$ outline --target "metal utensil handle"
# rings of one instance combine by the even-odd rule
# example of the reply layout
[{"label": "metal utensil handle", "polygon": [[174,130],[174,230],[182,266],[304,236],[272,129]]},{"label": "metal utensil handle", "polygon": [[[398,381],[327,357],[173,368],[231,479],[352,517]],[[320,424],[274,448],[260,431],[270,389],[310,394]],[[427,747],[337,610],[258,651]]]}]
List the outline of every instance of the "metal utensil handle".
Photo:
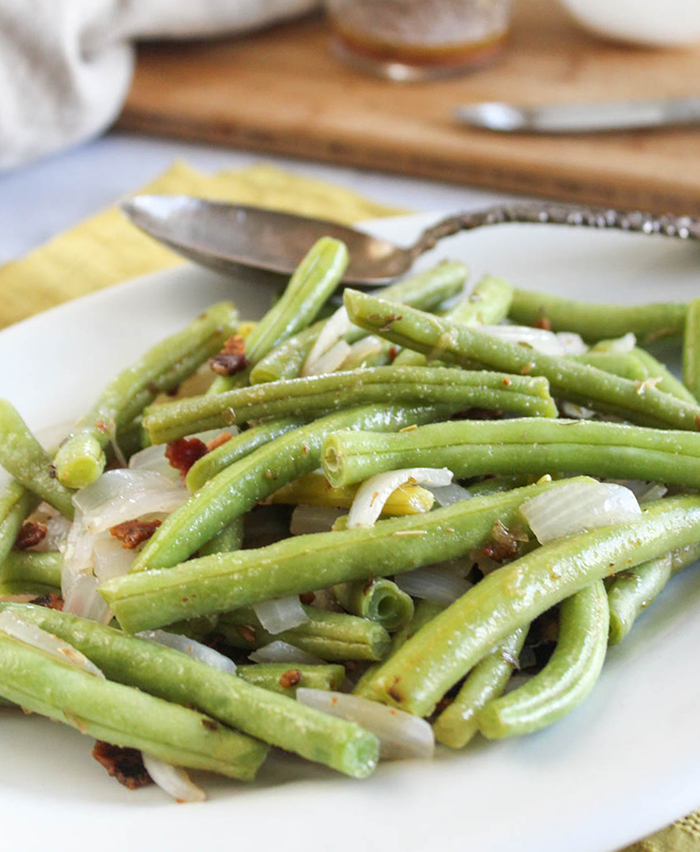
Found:
[{"label": "metal utensil handle", "polygon": [[687,216],[677,217],[669,215],[658,216],[640,211],[624,211],[586,206],[543,203],[523,203],[497,206],[478,211],[462,213],[452,216],[425,230],[410,251],[414,259],[435,246],[438,241],[459,232],[490,225],[509,223],[538,223],[621,230],[651,234],[658,234],[681,239],[700,239],[700,219]]}]

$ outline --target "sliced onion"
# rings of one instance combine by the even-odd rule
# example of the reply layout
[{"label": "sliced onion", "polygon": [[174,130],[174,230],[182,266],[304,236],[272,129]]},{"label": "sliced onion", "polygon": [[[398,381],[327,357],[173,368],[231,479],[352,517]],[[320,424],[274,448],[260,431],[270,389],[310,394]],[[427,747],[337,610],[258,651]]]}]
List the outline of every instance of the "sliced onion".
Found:
[{"label": "sliced onion", "polygon": [[143,470],[112,470],[102,475],[97,481],[76,493],[72,498],[74,503],[83,516],[83,524],[89,531],[96,533],[105,530],[122,522],[152,513],[173,511],[185,502],[189,495],[185,488],[162,475],[153,471]]},{"label": "sliced onion", "polygon": [[63,611],[71,613],[77,616],[103,624],[108,624],[113,616],[107,604],[97,590],[99,585],[97,578],[91,573],[78,573],[68,585],[67,589],[63,590],[63,577],[62,581],[62,592],[64,600]]},{"label": "sliced onion", "polygon": [[294,510],[291,518],[290,529],[291,535],[302,535],[306,534],[331,531],[333,525],[338,518],[346,513],[342,510],[329,507],[323,507],[303,505],[298,505]]},{"label": "sliced onion", "polygon": [[202,789],[192,782],[184,768],[173,766],[149,754],[142,752],[144,766],[155,784],[178,802],[201,802],[206,800],[206,795]]},{"label": "sliced onion", "polygon": [[564,401],[561,405],[563,414],[572,419],[591,419],[596,413],[595,411],[586,407],[577,405],[568,401]]},{"label": "sliced onion", "polygon": [[439,506],[446,507],[458,502],[472,498],[471,493],[466,489],[456,483],[452,483],[444,486],[428,486],[428,490],[432,493]]},{"label": "sliced onion", "polygon": [[409,482],[434,486],[446,486],[452,483],[453,473],[447,468],[438,469],[426,468],[411,468],[383,473],[370,478],[361,485],[356,494],[351,507],[348,518],[348,529],[359,527],[372,527],[379,517],[388,498],[397,488]]},{"label": "sliced onion", "polygon": [[355,327],[350,321],[345,307],[340,307],[326,322],[319,334],[306,360],[301,372],[302,376],[308,375],[308,369],[324,354]]},{"label": "sliced onion", "polygon": [[71,521],[62,515],[56,515],[46,521],[47,534],[42,543],[48,551],[62,550],[66,545],[69,534],[72,527]]},{"label": "sliced onion", "polygon": [[513,325],[481,325],[478,330],[512,343],[521,344],[545,354],[556,355],[562,355],[567,354],[564,346],[555,333],[542,329]]},{"label": "sliced onion", "polygon": [[555,336],[562,346],[564,350],[564,354],[569,356],[586,354],[589,350],[589,348],[585,343],[579,334],[571,332],[557,332]]},{"label": "sliced onion", "polygon": [[92,555],[94,573],[101,584],[115,577],[126,576],[136,556],[135,550],[124,548],[118,540],[111,536],[97,538],[94,543]]},{"label": "sliced onion", "polygon": [[541,544],[580,532],[614,524],[634,521],[640,518],[642,513],[637,499],[632,491],[620,485],[609,483],[585,482],[573,482],[543,493],[524,502],[519,509]]},{"label": "sliced onion", "polygon": [[627,480],[618,484],[623,485],[635,494],[640,504],[660,499],[667,493],[668,489],[664,484],[656,482],[650,482],[638,480]]},{"label": "sliced onion", "polygon": [[384,345],[384,341],[378,337],[369,334],[367,337],[363,338],[351,345],[346,362],[349,358],[357,365],[361,365],[365,360],[381,352]]},{"label": "sliced onion", "polygon": [[149,471],[160,474],[178,484],[182,481],[180,471],[171,466],[165,455],[167,445],[163,444],[148,447],[131,456],[128,466],[130,470]]},{"label": "sliced onion", "polygon": [[272,642],[258,649],[249,655],[249,659],[258,663],[294,663],[314,665],[324,664],[323,660],[288,643],[278,640]]},{"label": "sliced onion", "polygon": [[340,367],[350,354],[351,348],[348,343],[341,339],[334,344],[328,351],[307,366],[301,374],[306,377],[334,372]]},{"label": "sliced onion", "polygon": [[10,612],[1,612],[0,617],[0,631],[59,659],[100,678],[105,679],[103,672],[78,650],[54,635],[33,624],[25,622],[21,618]]},{"label": "sliced onion", "polygon": [[295,627],[308,621],[308,617],[305,612],[298,597],[293,595],[286,597],[262,602],[254,605],[253,609],[263,628],[269,633],[274,635]]},{"label": "sliced onion", "polygon": [[298,688],[296,697],[299,702],[322,712],[354,722],[377,736],[380,743],[380,757],[387,759],[428,759],[434,757],[435,743],[432,727],[423,719],[413,715],[355,695],[350,695],[338,692],[305,688]]},{"label": "sliced onion", "polygon": [[143,631],[137,634],[139,637],[153,641],[159,644],[184,653],[199,661],[219,670],[232,674],[236,674],[236,664],[229,658],[215,650],[184,635],[170,633],[162,630],[154,630],[152,631]]},{"label": "sliced onion", "polygon": [[459,569],[450,564],[446,564],[417,569],[395,577],[395,583],[405,592],[411,596],[447,606],[451,605],[471,588],[472,584],[466,580]]},{"label": "sliced onion", "polygon": [[632,331],[619,338],[606,341],[605,346],[605,351],[623,353],[629,353],[634,349],[637,343],[636,337]]}]

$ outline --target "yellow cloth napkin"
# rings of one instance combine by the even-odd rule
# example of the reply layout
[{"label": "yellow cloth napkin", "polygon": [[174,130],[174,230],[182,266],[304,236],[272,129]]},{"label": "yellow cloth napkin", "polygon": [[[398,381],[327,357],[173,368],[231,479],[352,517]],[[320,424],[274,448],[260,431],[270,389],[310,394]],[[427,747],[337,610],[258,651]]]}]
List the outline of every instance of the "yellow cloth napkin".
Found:
[{"label": "yellow cloth napkin", "polygon": [[[67,300],[139,275],[176,265],[182,262],[178,256],[143,234],[123,217],[116,208],[110,208],[60,235],[22,259],[7,264],[0,269],[0,326],[4,326]],[[347,223],[406,212],[370,201],[349,190],[261,164],[246,169],[205,175],[182,163],[176,164],[142,190],[146,192],[184,194],[271,207]],[[624,852],[700,852],[700,812],[696,812],[647,839],[627,848]]]},{"label": "yellow cloth napkin", "polygon": [[[182,262],[181,258],[138,230],[115,208],[109,208],[54,238],[22,259],[8,263],[0,268],[0,328],[68,300],[139,275],[174,266]],[[345,188],[284,171],[271,165],[261,164],[240,170],[224,171],[214,175],[204,174],[181,162],[175,164],[141,191],[153,193],[194,195],[207,198],[268,207],[349,223],[407,212],[370,201]]]}]

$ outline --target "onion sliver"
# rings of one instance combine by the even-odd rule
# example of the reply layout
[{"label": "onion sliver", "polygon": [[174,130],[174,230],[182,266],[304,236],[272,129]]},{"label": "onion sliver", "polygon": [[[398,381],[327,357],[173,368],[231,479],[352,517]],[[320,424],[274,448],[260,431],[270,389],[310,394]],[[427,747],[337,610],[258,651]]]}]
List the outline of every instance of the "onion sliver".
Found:
[{"label": "onion sliver", "polygon": [[605,351],[623,353],[630,353],[635,347],[637,342],[636,337],[631,331],[621,337],[616,339],[605,341]]},{"label": "onion sliver", "polygon": [[523,345],[545,354],[556,355],[568,354],[562,342],[555,333],[542,329],[513,325],[484,325],[479,327],[479,330],[498,338]]},{"label": "onion sliver", "polygon": [[113,536],[97,538],[94,543],[92,556],[94,573],[101,584],[115,577],[123,576],[127,574],[136,556],[135,550],[126,548]]},{"label": "onion sliver", "polygon": [[28,645],[32,646],[65,662],[100,678],[105,679],[103,672],[97,667],[83,654],[71,645],[52,634],[35,625],[26,622],[12,613],[3,611],[0,615],[0,631]]},{"label": "onion sliver", "polygon": [[149,754],[142,752],[144,766],[155,784],[178,802],[201,802],[206,800],[206,795],[203,790],[193,783],[184,769],[173,766]]},{"label": "onion sliver", "polygon": [[380,743],[380,757],[386,759],[424,759],[433,757],[435,745],[432,727],[425,720],[410,714],[358,696],[331,691],[303,688],[297,688],[297,701],[315,709],[356,723],[377,736]]},{"label": "onion sliver", "polygon": [[207,646],[181,634],[174,634],[161,630],[145,631],[136,634],[140,637],[157,643],[186,654],[212,667],[231,674],[236,674],[236,665],[231,659]]},{"label": "onion sliver", "polygon": [[397,576],[395,582],[403,591],[413,597],[448,606],[453,603],[471,588],[472,584],[465,579],[458,570],[449,565],[437,566],[437,565],[411,571]]},{"label": "onion sliver", "polygon": [[270,600],[253,605],[253,609],[263,628],[269,633],[274,635],[295,627],[308,621],[308,617],[305,612],[298,597],[293,595],[282,598]]},{"label": "onion sliver", "polygon": [[429,486],[427,490],[431,492],[439,506],[446,507],[467,499],[471,499],[472,495],[469,491],[456,483],[452,483],[444,486]]},{"label": "onion sliver", "polygon": [[82,514],[83,524],[90,532],[98,533],[118,524],[150,513],[171,512],[184,503],[189,496],[187,491],[181,484],[177,484],[160,474],[150,470],[113,470],[105,473],[97,481],[76,493],[73,497],[73,502]]},{"label": "onion sliver", "polygon": [[524,502],[520,510],[541,544],[560,538],[600,527],[637,520],[641,515],[641,509],[633,491],[620,485],[609,483],[585,482],[572,482],[553,491],[546,492]]},{"label": "onion sliver", "polygon": [[363,338],[351,345],[348,354],[348,358],[351,358],[357,366],[361,365],[363,361],[372,356],[381,353],[384,343],[381,338],[372,335]]},{"label": "onion sliver", "polygon": [[564,350],[564,354],[571,356],[584,354],[588,352],[589,348],[585,343],[579,334],[571,332],[557,332],[555,336],[562,346]]},{"label": "onion sliver", "polygon": [[343,340],[339,340],[326,352],[308,366],[302,374],[305,377],[335,372],[347,358],[351,351],[351,347]]},{"label": "onion sliver", "polygon": [[76,575],[69,584],[67,589],[62,589],[64,600],[63,611],[90,620],[103,624],[108,624],[112,617],[110,609],[98,591],[99,582],[93,574],[83,572]]},{"label": "onion sliver", "polygon": [[272,642],[258,649],[249,655],[249,659],[258,663],[293,663],[315,665],[324,664],[323,660],[288,643],[278,640]]},{"label": "onion sliver", "polygon": [[365,481],[358,490],[353,501],[348,518],[348,529],[373,526],[380,515],[385,504],[390,495],[400,486],[410,482],[435,486],[446,486],[452,483],[453,473],[447,468],[438,469],[426,468],[410,468],[379,474]]},{"label": "onion sliver", "polygon": [[308,375],[309,368],[341,339],[355,327],[350,321],[345,307],[340,307],[326,322],[319,334],[305,362],[301,371],[302,376]]}]

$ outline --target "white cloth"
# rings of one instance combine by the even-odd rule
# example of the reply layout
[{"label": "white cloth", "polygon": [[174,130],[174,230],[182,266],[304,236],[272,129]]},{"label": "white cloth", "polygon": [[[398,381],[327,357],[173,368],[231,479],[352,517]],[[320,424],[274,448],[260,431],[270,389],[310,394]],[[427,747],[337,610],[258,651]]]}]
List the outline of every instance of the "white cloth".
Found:
[{"label": "white cloth", "polygon": [[0,0],[0,169],[8,169],[98,134],[116,118],[129,87],[134,65],[134,39],[173,38],[196,38],[227,33],[241,33],[308,11],[318,5],[318,0]]}]

